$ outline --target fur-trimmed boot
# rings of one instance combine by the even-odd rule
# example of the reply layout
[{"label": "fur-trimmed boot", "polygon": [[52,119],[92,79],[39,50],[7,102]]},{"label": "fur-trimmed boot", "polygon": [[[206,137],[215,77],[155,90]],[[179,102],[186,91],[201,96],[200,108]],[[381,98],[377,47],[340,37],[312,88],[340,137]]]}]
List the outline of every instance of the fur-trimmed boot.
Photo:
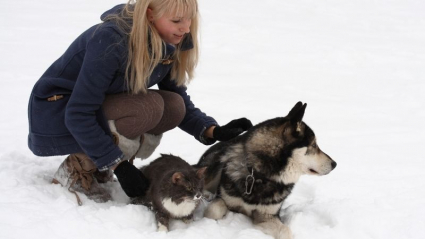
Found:
[{"label": "fur-trimmed boot", "polygon": [[[108,191],[103,188],[99,186],[97,177],[104,182],[108,181],[112,179],[110,176],[111,172],[98,172],[97,168],[90,158],[86,155],[82,153],[76,153],[68,156],[64,161],[59,167],[53,178],[52,183],[56,184],[60,184],[65,187],[67,187],[69,191],[75,194],[79,205],[83,205],[77,193],[78,192],[85,194],[88,198],[95,201],[99,203],[105,202],[112,199]],[[96,173],[97,179],[95,176]]]},{"label": "fur-trimmed boot", "polygon": [[141,140],[141,144],[139,149],[138,150],[135,155],[136,158],[146,159],[150,157],[158,146],[159,145],[162,138],[162,134],[158,135],[149,134],[145,133],[143,136],[143,140]]},{"label": "fur-trimmed boot", "polygon": [[116,143],[121,150],[125,156],[124,160],[129,160],[131,162],[136,158],[146,159],[151,156],[160,143],[162,138],[162,134],[158,135],[148,134],[146,133],[133,139],[126,138],[126,137],[118,133],[115,124],[115,120],[109,120],[108,123],[111,131],[114,135]]}]

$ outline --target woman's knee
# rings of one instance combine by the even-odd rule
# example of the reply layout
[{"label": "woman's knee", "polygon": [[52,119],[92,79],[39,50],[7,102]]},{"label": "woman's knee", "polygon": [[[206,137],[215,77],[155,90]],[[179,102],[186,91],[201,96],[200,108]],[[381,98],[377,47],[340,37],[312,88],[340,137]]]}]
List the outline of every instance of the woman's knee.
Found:
[{"label": "woman's knee", "polygon": [[130,95],[128,94],[122,94],[107,96],[105,100],[104,107],[105,114],[108,120],[115,120],[115,124],[119,133],[129,138],[134,138],[156,127],[163,117],[164,103],[162,96],[154,91],[149,91],[145,94]]},{"label": "woman's knee", "polygon": [[183,98],[179,95],[173,92],[165,91],[155,91],[160,94],[164,102],[164,108],[163,115],[161,120],[156,127],[148,132],[152,134],[160,134],[172,129],[178,126],[183,120],[186,113],[186,109]]},{"label": "woman's knee", "polygon": [[149,110],[149,113],[158,114],[162,117],[162,112],[164,108],[164,102],[161,95],[153,91],[149,91],[145,94],[140,94],[132,95],[125,93],[118,94],[112,95],[107,95],[105,99],[103,104],[103,108],[106,118],[110,120],[114,120],[126,117],[133,117],[138,116],[145,113],[144,111]]},{"label": "woman's knee", "polygon": [[182,97],[178,94],[173,92],[165,91],[158,91],[158,93],[162,96],[164,103],[164,116],[170,117],[174,119],[177,123],[178,122],[176,126],[181,122],[186,114],[186,109],[184,101]]}]

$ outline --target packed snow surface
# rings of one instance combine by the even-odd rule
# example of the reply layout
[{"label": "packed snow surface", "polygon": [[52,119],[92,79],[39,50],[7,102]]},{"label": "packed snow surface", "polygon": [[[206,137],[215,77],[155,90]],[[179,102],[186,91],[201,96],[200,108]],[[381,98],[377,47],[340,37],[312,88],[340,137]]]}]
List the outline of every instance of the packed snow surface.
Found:
[{"label": "packed snow surface", "polygon": [[[425,116],[425,0],[361,0],[351,1],[329,0],[320,1],[254,0],[199,0],[201,19],[201,59],[195,80],[189,85],[189,92],[195,104],[222,124],[239,117],[247,117],[254,123],[285,115],[298,100],[308,104],[304,120],[316,133],[320,147],[338,163],[337,169],[323,177],[303,176],[281,210],[281,217],[290,227],[295,239],[328,238],[376,239],[425,238],[424,122]],[[106,185],[114,198],[113,202],[98,204],[82,196],[83,206],[78,206],[74,195],[59,185],[51,185],[51,178],[65,156],[43,158],[34,156],[27,148],[27,102],[33,85],[50,64],[62,54],[75,37],[87,28],[99,22],[100,14],[122,1],[115,0],[58,0],[2,1],[0,28],[0,78],[2,83],[0,137],[0,238],[84,239],[103,238],[183,238],[187,239],[210,238],[271,238],[254,229],[251,220],[239,213],[229,213],[224,219],[216,221],[202,217],[203,205],[198,209],[193,223],[173,222],[169,233],[156,232],[154,214],[145,207],[128,204],[128,198],[116,182]],[[195,164],[207,147],[177,128],[164,135],[162,143],[150,160],[137,162],[137,166],[147,164],[161,153],[171,153]]]}]

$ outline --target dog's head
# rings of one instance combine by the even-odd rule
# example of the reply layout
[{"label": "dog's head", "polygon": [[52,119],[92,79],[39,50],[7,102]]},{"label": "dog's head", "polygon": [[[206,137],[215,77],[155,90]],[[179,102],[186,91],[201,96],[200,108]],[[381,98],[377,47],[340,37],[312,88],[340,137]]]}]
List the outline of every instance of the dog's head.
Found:
[{"label": "dog's head", "polygon": [[287,122],[283,130],[283,138],[285,142],[290,142],[291,146],[291,152],[288,163],[299,167],[304,174],[325,175],[331,172],[336,166],[336,162],[334,161],[325,153],[318,146],[316,137],[312,129],[302,121],[307,104],[303,104],[299,101],[287,115]]},{"label": "dog's head", "polygon": [[[336,162],[320,149],[317,143],[316,137],[312,129],[302,121],[307,104],[298,102],[291,110],[286,117],[277,118],[262,123],[255,127],[250,135],[249,146],[250,152],[264,159],[253,163],[253,164],[262,169],[271,172],[278,181],[282,181],[287,184],[296,182],[300,176],[304,174],[317,175],[325,175],[331,172],[336,166]],[[273,165],[272,168],[267,169],[267,165]],[[278,168],[278,172],[274,171]]]}]

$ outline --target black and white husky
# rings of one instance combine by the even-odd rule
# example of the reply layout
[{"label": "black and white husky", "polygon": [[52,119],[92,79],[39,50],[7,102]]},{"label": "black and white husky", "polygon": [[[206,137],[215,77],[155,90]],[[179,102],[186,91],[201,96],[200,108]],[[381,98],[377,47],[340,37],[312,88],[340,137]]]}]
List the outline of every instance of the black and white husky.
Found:
[{"label": "black and white husky", "polygon": [[268,120],[253,127],[244,134],[229,141],[216,144],[207,150],[198,162],[197,167],[207,167],[205,181],[205,189],[212,193],[216,193],[217,197],[211,202],[205,211],[205,216],[214,219],[222,219],[229,210],[241,213],[251,217],[256,227],[265,233],[280,239],[291,238],[291,233],[288,227],[281,222],[278,215],[283,202],[288,196],[301,175],[305,174],[316,175],[325,175],[329,173],[336,167],[336,163],[318,147],[315,135],[311,128],[302,121],[307,104],[298,102],[286,116]]}]

